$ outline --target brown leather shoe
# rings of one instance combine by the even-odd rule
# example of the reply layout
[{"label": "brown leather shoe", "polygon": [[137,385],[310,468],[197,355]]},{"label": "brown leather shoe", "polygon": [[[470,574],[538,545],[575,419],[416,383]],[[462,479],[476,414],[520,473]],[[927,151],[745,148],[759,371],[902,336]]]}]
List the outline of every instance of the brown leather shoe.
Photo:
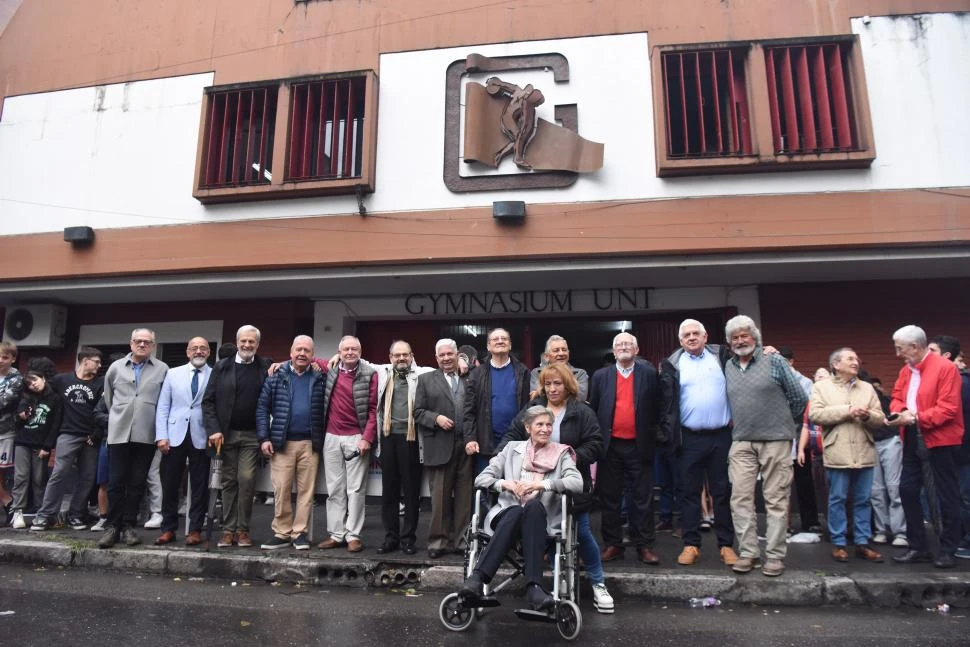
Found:
[{"label": "brown leather shoe", "polygon": [[832,551],[832,557],[835,561],[844,563],[849,561],[849,556],[847,551],[845,547],[839,546],[835,546]]},{"label": "brown leather shoe", "polygon": [[690,545],[685,545],[677,560],[678,564],[683,565],[693,565],[700,559],[700,551],[697,547]]},{"label": "brown leather shoe", "polygon": [[639,547],[637,550],[638,559],[642,562],[649,565],[658,565],[660,561],[659,557],[655,554],[651,548],[645,547]]},{"label": "brown leather shoe", "polygon": [[165,531],[154,541],[155,545],[164,545],[169,544],[175,541],[175,536],[174,532],[170,531]]},{"label": "brown leather shoe", "polygon": [[361,541],[357,539],[353,539],[348,542],[347,547],[347,551],[351,553],[357,553],[363,551],[363,546]]},{"label": "brown leather shoe", "polygon": [[856,557],[875,563],[883,563],[884,560],[882,555],[876,551],[873,550],[867,546],[861,545],[855,547],[855,553]]},{"label": "brown leather shoe", "polygon": [[189,546],[195,546],[201,544],[202,540],[200,531],[190,531],[185,538],[185,544]]},{"label": "brown leather shoe", "polygon": [[318,544],[318,548],[326,550],[329,549],[333,549],[347,545],[344,541],[339,541],[331,537]]},{"label": "brown leather shoe", "polygon": [[217,543],[217,547],[232,547],[234,540],[234,533],[227,531],[222,533]]},{"label": "brown leather shoe", "polygon": [[237,531],[235,535],[236,544],[240,547],[252,547],[253,543],[251,537],[247,531]]},{"label": "brown leather shoe", "polygon": [[601,562],[607,562],[619,559],[623,559],[624,555],[624,550],[622,547],[614,546],[609,546],[601,551]]},{"label": "brown leather shoe", "polygon": [[737,554],[731,546],[722,546],[720,549],[720,555],[722,563],[729,566],[733,566],[737,561],[739,559]]}]

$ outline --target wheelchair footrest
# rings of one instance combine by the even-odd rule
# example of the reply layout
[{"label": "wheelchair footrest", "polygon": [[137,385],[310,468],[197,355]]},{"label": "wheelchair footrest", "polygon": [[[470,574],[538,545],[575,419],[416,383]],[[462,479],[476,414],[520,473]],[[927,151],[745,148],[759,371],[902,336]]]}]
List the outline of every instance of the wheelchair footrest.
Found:
[{"label": "wheelchair footrest", "polygon": [[514,612],[517,617],[521,619],[544,622],[556,622],[556,617],[555,610],[545,611],[538,611],[526,608],[519,609],[515,609]]},{"label": "wheelchair footrest", "polygon": [[499,607],[501,604],[497,598],[489,596],[484,597],[461,597],[461,606],[465,608],[490,608]]}]

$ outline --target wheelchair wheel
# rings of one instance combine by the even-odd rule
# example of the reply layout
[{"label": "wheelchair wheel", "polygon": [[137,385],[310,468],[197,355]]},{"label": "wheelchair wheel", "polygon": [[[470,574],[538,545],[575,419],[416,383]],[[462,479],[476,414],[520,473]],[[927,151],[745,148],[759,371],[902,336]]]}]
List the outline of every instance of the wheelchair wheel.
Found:
[{"label": "wheelchair wheel", "polygon": [[439,617],[445,627],[450,630],[458,632],[466,630],[476,618],[476,614],[474,609],[465,607],[461,604],[461,600],[458,593],[451,593],[442,600],[439,607]]},{"label": "wheelchair wheel", "polygon": [[556,613],[556,620],[557,628],[564,639],[569,640],[573,640],[578,637],[582,627],[582,616],[578,605],[568,599],[559,603]]}]

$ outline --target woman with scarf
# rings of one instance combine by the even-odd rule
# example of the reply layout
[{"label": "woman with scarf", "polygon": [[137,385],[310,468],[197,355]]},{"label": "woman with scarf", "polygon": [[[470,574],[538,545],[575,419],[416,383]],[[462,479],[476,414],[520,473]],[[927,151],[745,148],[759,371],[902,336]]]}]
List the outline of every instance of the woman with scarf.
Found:
[{"label": "woman with scarf", "polygon": [[555,599],[541,587],[543,560],[548,534],[552,534],[562,521],[558,493],[582,493],[583,479],[576,467],[574,451],[569,446],[550,441],[553,430],[554,413],[545,407],[533,406],[524,411],[522,419],[530,440],[508,442],[475,480],[475,486],[499,492],[498,503],[489,510],[484,521],[485,529],[493,531],[492,537],[459,592],[467,604],[482,598],[484,583],[489,583],[517,539],[521,539],[525,565],[526,599],[532,608],[538,610],[551,609]]},{"label": "woman with scarf", "polygon": [[528,438],[523,419],[524,412],[534,405],[546,406],[554,415],[552,441],[570,446],[575,451],[577,468],[583,478],[583,492],[573,497],[573,510],[578,533],[578,552],[585,566],[587,576],[592,586],[594,607],[601,613],[610,614],[614,612],[614,602],[606,587],[599,546],[590,528],[589,512],[592,502],[592,483],[590,467],[601,458],[603,442],[597,417],[591,408],[584,404],[578,392],[578,383],[567,363],[548,364],[540,372],[536,389],[532,395],[532,400],[513,422],[499,446],[499,450],[510,441],[523,440]]}]

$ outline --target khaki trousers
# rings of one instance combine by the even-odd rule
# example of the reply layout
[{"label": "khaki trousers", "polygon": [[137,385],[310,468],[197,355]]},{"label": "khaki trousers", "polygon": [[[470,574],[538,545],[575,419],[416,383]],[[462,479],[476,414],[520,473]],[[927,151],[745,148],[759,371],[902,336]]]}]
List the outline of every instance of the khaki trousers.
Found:
[{"label": "khaki trousers", "polygon": [[[274,454],[271,460],[271,479],[274,490],[275,506],[272,528],[275,536],[282,539],[295,538],[302,533],[307,533],[314,495],[314,489],[318,466],[318,456],[313,452],[311,440],[287,441],[282,449]],[[294,479],[297,487],[296,508],[292,506],[291,497]]]},{"label": "khaki trousers", "polygon": [[740,557],[760,558],[757,533],[757,517],[755,505],[755,494],[757,478],[761,473],[767,520],[766,545],[765,554],[767,558],[784,560],[787,552],[786,536],[793,470],[791,455],[792,440],[771,441],[733,441],[729,454],[729,474],[732,484],[731,509],[735,532],[738,538]]}]

